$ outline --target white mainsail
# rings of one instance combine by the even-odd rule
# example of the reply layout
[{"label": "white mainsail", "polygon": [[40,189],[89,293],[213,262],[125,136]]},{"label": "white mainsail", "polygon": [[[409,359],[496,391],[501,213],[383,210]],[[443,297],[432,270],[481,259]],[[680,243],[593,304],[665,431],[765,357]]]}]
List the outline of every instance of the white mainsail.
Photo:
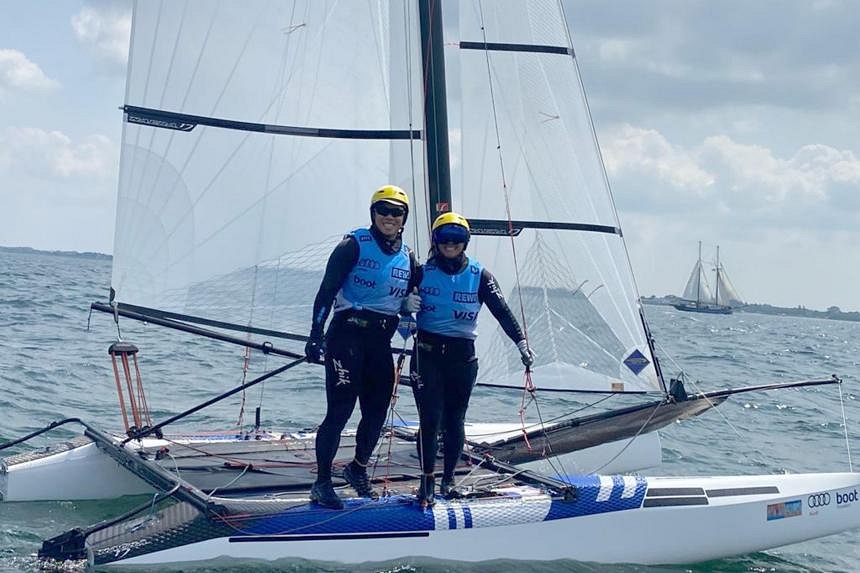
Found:
[{"label": "white mainsail", "polygon": [[695,301],[700,303],[713,304],[715,300],[708,281],[702,261],[698,260],[694,266],[685,287],[682,297],[686,300]]},{"label": "white mainsail", "polygon": [[[368,198],[376,187],[390,182],[403,186],[414,199],[406,235],[418,237],[414,230],[427,228],[420,141],[422,92],[416,18],[402,2],[357,3],[313,0],[292,2],[252,1],[167,0],[135,3],[129,65],[112,284],[119,302],[222,321],[304,334],[308,330],[312,302],[330,251],[346,231],[369,223]],[[210,125],[170,113],[209,118],[225,126]],[[328,136],[310,137],[318,129],[340,130]],[[136,107],[165,113],[140,112]],[[302,128],[290,131],[278,126]]]},{"label": "white mainsail", "polygon": [[[422,258],[427,251],[430,210],[425,181],[421,44],[416,2],[265,1],[167,0],[136,3],[128,75],[112,285],[119,303],[303,335],[308,328],[312,303],[330,250],[347,230],[368,224],[368,193],[383,183],[401,184],[413,197],[406,239]],[[541,388],[610,391],[661,391],[617,217],[603,167],[561,6],[556,0],[447,3],[446,22],[453,208],[473,220],[528,222],[513,241],[519,267],[517,272],[510,237],[476,234],[468,250],[497,276],[513,309],[521,312],[539,355],[534,381]],[[481,383],[522,386],[522,366],[507,360],[513,349],[489,316],[480,327]]]}]

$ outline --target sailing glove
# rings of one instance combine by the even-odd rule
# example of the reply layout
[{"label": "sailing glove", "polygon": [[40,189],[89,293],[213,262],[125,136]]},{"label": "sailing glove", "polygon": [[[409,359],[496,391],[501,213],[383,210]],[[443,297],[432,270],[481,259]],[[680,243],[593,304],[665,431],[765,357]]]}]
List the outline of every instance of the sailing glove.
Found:
[{"label": "sailing glove", "polygon": [[413,292],[408,294],[403,300],[401,304],[401,311],[407,313],[416,313],[420,311],[421,305],[421,298],[416,289],[414,289]]},{"label": "sailing glove", "polygon": [[317,335],[312,335],[307,342],[305,348],[305,355],[308,361],[307,362],[320,364],[323,362],[324,344],[324,340]]},{"label": "sailing glove", "polygon": [[520,353],[522,362],[526,367],[530,367],[534,364],[535,360],[535,353],[531,349],[525,339],[523,339],[517,342],[517,347]]}]

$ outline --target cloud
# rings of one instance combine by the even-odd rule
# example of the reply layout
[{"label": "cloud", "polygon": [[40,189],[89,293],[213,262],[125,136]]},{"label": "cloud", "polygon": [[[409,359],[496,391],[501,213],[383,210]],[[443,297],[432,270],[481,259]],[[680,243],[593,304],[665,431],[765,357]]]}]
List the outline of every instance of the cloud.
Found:
[{"label": "cloud", "polygon": [[627,172],[652,175],[658,180],[679,189],[687,189],[697,192],[712,185],[715,181],[714,175],[698,165],[697,153],[673,145],[661,134],[655,130],[638,128],[625,124],[609,134],[609,138],[603,140],[602,149],[608,172],[612,175]]},{"label": "cloud", "polygon": [[127,61],[129,43],[131,27],[131,12],[127,2],[101,2],[96,4],[91,3],[83,6],[71,19],[71,26],[78,41],[92,51],[96,57],[117,69],[124,69]]},{"label": "cloud", "polygon": [[82,178],[98,179],[103,180],[114,176],[118,163],[116,147],[105,135],[90,135],[75,141],[60,131],[50,131],[29,127],[8,127],[0,131],[0,172],[33,176],[42,179],[57,179],[64,180]]},{"label": "cloud", "polygon": [[860,217],[860,159],[852,151],[821,144],[803,145],[789,156],[781,157],[765,146],[737,142],[727,135],[714,135],[688,147],[674,144],[656,130],[639,128],[624,124],[601,137],[607,169],[623,209],[641,212],[707,211],[713,214],[731,215],[740,223],[760,216],[759,224],[782,225],[789,221],[832,227],[833,221],[858,222]]},{"label": "cloud", "polygon": [[13,89],[37,90],[52,89],[59,86],[58,82],[46,76],[39,66],[27,58],[25,54],[17,50],[4,48],[0,48],[0,93],[4,88]]}]

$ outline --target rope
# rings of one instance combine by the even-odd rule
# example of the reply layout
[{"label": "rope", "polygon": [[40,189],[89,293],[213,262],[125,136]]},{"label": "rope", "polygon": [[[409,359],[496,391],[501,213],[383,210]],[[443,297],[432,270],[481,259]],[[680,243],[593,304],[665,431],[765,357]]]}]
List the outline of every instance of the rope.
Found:
[{"label": "rope", "polygon": [[[496,140],[503,194],[505,201],[505,211],[508,224],[508,231],[514,268],[515,282],[524,338],[528,345],[528,323],[526,316],[522,292],[515,238],[510,202],[510,190],[507,182],[503,155],[501,147],[501,140],[496,102],[484,16],[483,2],[479,1],[481,28],[487,72],[488,83]],[[529,403],[534,402],[542,427],[544,427],[536,395],[536,388],[531,378],[531,368],[527,365],[523,377],[523,394],[519,413],[524,439],[529,450],[531,449],[526,430],[525,413],[527,405],[525,400],[528,394],[531,398]],[[544,428],[544,435],[548,449],[552,452],[550,439]]]}]

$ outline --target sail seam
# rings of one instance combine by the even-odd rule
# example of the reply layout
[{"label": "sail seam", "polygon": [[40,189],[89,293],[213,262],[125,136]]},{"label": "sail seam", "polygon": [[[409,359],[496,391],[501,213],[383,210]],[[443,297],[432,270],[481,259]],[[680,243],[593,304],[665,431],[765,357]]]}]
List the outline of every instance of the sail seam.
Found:
[{"label": "sail seam", "polygon": [[409,140],[422,138],[420,130],[368,130],[321,128],[255,123],[204,116],[200,116],[126,105],[124,109],[128,123],[130,123],[189,132],[199,125],[244,131],[283,135],[343,139]]}]

